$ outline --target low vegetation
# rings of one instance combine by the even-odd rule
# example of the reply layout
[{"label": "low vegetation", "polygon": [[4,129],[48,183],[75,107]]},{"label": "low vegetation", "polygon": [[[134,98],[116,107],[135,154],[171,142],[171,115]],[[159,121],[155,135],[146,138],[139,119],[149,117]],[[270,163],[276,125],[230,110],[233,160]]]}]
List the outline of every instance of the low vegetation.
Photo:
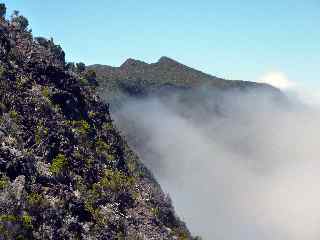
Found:
[{"label": "low vegetation", "polygon": [[[170,229],[180,229],[184,236],[191,237],[185,225],[175,216],[172,204],[166,204],[166,197],[150,173],[130,149],[115,127],[109,112],[109,105],[102,102],[96,93],[96,72],[81,63],[74,64],[65,62],[65,54],[61,47],[55,44],[54,40],[41,37],[34,38],[30,29],[28,19],[15,10],[10,19],[5,19],[6,9],[5,4],[0,4],[0,170],[0,239],[134,239],[137,235],[141,239],[177,239],[179,235]],[[159,209],[159,216],[152,215],[152,209]]]}]

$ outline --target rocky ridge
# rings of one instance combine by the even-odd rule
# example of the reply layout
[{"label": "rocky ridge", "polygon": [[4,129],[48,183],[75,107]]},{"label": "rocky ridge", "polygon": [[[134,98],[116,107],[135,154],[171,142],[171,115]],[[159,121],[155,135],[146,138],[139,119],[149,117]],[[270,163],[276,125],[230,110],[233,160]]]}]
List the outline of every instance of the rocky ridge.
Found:
[{"label": "rocky ridge", "polygon": [[96,86],[84,82],[88,76],[88,71],[71,71],[65,62],[63,50],[51,40],[33,37],[26,18],[16,11],[10,20],[5,20],[5,6],[0,3],[0,239],[140,239],[192,239],[188,230],[175,214],[169,197],[164,194],[152,175],[143,165],[136,154],[132,152],[114,125],[109,112],[109,105],[102,103],[95,90]]},{"label": "rocky ridge", "polygon": [[279,90],[269,85],[255,82],[236,80],[228,80],[207,74],[187,66],[173,59],[166,57],[161,57],[157,62],[149,64],[139,60],[131,59],[126,60],[120,67],[113,67],[99,64],[88,66],[88,69],[95,71],[100,86],[99,88],[102,95],[107,94],[107,100],[112,101],[114,97],[120,94],[124,94],[128,96],[137,97],[142,97],[151,96],[160,91],[163,92],[171,91],[180,90],[193,90],[201,88],[206,88],[221,91],[239,90],[244,91],[250,90],[267,91],[272,92],[276,95],[281,95]]}]

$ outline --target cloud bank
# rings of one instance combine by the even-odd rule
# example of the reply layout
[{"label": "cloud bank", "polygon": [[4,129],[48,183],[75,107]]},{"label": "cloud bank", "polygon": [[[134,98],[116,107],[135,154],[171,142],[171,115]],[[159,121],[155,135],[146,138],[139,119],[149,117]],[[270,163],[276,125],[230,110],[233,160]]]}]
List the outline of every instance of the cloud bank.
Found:
[{"label": "cloud bank", "polygon": [[282,104],[266,93],[236,91],[219,93],[209,89],[200,89],[187,96],[175,94],[165,98],[151,98],[140,100],[128,100],[124,107],[115,113],[117,123],[128,137],[129,141],[137,150],[145,163],[153,172],[165,191],[169,193],[179,214],[194,234],[201,235],[204,239],[235,240],[315,240],[320,238],[320,163],[319,159],[320,113],[316,108],[302,104]]},{"label": "cloud bank", "polygon": [[261,76],[256,82],[265,83],[280,89],[286,92],[287,94],[293,101],[298,100],[303,102],[309,105],[315,105],[320,106],[320,92],[318,87],[314,86],[310,87],[310,86],[303,85],[297,81],[294,81],[290,80],[284,72],[276,71],[272,72],[269,72]]},{"label": "cloud bank", "polygon": [[258,78],[258,82],[265,83],[269,84],[277,88],[282,89],[286,89],[291,88],[295,86],[295,84],[294,82],[289,80],[288,78],[284,73],[280,72],[270,72],[263,75],[259,80]]}]

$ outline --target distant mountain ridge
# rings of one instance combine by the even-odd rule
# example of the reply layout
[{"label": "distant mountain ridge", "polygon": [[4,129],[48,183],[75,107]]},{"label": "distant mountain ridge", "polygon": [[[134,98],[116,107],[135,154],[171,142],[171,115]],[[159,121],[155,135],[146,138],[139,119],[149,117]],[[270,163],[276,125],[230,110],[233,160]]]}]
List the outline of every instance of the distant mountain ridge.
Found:
[{"label": "distant mountain ridge", "polygon": [[111,98],[121,92],[131,96],[139,97],[151,94],[165,88],[166,90],[179,89],[190,89],[205,86],[220,90],[227,90],[236,89],[247,90],[254,89],[272,92],[279,95],[281,91],[267,84],[237,80],[228,80],[214,76],[208,74],[187,66],[173,59],[166,57],[161,57],[156,63],[148,63],[130,58],[125,61],[120,67],[113,67],[99,64],[88,66],[88,69],[94,70],[96,72],[101,91],[111,93]]},{"label": "distant mountain ridge", "polygon": [[[138,99],[147,102],[150,97],[159,100],[166,106],[172,106],[179,104],[179,114],[186,116],[202,116],[204,112],[214,112],[221,116],[227,111],[225,101],[243,100],[243,97],[236,98],[242,93],[246,92],[250,101],[261,101],[265,97],[270,97],[280,104],[287,103],[286,96],[278,89],[267,84],[247,81],[235,80],[228,80],[214,76],[205,73],[187,66],[173,59],[166,57],[161,57],[156,63],[148,63],[138,60],[130,58],[125,61],[120,67],[113,67],[99,64],[88,66],[88,70],[94,70],[99,84],[99,96],[106,102],[110,103],[110,108],[116,117],[122,111],[122,107],[131,102],[131,100]],[[144,152],[143,148],[136,147],[143,143],[147,140],[138,138],[139,134],[134,130],[124,114],[117,117],[117,123],[120,128],[125,134],[130,143],[134,148],[139,149],[138,152]],[[196,121],[202,121],[201,117]]]},{"label": "distant mountain ridge", "polygon": [[[117,123],[120,128],[125,134],[131,145],[140,152],[144,151],[144,147],[138,148],[141,144],[143,145],[146,139],[139,139],[139,135],[130,123],[130,120],[126,121],[126,114],[118,115],[126,104],[130,104],[131,100],[139,99],[146,103],[151,98],[155,98],[167,106],[174,106],[178,103],[180,107],[178,114],[192,116],[202,116],[204,112],[214,112],[221,116],[227,111],[225,102],[235,100],[242,93],[246,92],[251,101],[261,101],[263,96],[272,98],[280,104],[287,103],[285,95],[278,89],[268,84],[237,80],[228,80],[214,76],[205,73],[187,66],[173,59],[166,57],[161,57],[156,63],[148,63],[138,60],[130,58],[125,61],[120,67],[113,67],[99,64],[88,66],[88,70],[94,70],[99,84],[99,95],[106,102],[110,103],[110,108],[116,117]],[[196,121],[202,121],[201,117]],[[245,99],[242,96],[241,100]]]},{"label": "distant mountain ridge", "polygon": [[132,82],[139,82],[143,81],[145,86],[149,87],[151,90],[165,84],[170,84],[182,87],[196,87],[205,84],[221,89],[229,89],[235,87],[244,89],[245,88],[261,88],[274,91],[278,91],[277,89],[267,84],[246,81],[234,80],[228,80],[214,76],[208,74],[192,68],[167,57],[162,57],[155,63],[146,63],[142,61],[129,58],[119,67],[112,67],[110,66],[97,64],[87,67],[96,71],[98,82],[104,87],[108,87],[113,85],[115,81],[122,82],[129,79]]}]

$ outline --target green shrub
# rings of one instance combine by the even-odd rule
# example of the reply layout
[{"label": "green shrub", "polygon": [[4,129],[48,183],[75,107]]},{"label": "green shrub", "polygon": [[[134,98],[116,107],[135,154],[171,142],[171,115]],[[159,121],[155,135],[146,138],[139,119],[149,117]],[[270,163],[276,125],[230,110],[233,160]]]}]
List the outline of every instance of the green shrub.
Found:
[{"label": "green shrub", "polygon": [[7,187],[9,183],[8,179],[4,177],[0,178],[0,190],[1,190]]},{"label": "green shrub", "polygon": [[89,111],[88,114],[89,118],[91,118],[91,119],[95,117],[96,115],[97,114],[93,111]]},{"label": "green shrub", "polygon": [[107,131],[108,130],[112,130],[113,128],[112,122],[106,122],[108,123],[104,123],[102,126],[102,130]]},{"label": "green shrub", "polygon": [[85,134],[89,131],[90,127],[89,123],[84,120],[80,120],[82,121],[77,121],[75,124],[77,127],[80,134]]},{"label": "green shrub", "polygon": [[48,135],[48,130],[49,132],[48,128],[44,127],[45,126],[41,123],[37,125],[35,132],[35,142],[38,146],[41,142],[42,137],[44,137]]},{"label": "green shrub", "polygon": [[19,219],[17,216],[13,215],[0,215],[0,221],[3,222],[17,222]]},{"label": "green shrub", "polygon": [[98,153],[102,153],[108,151],[110,149],[110,145],[109,145],[105,142],[102,140],[98,140],[95,142],[96,150]]},{"label": "green shrub", "polygon": [[85,202],[85,208],[89,211],[93,218],[95,220],[98,225],[103,226],[107,225],[108,221],[107,216],[103,215],[101,212],[100,208],[94,208],[92,204],[93,203]]},{"label": "green shrub", "polygon": [[62,154],[58,154],[53,160],[49,169],[53,174],[58,174],[65,168],[67,164],[67,160],[65,156]]},{"label": "green shrub", "polygon": [[29,239],[26,234],[27,232],[31,232],[33,226],[32,225],[32,218],[30,215],[26,214],[22,216],[16,215],[6,214],[2,214],[4,215],[0,215],[0,239],[4,239],[25,240]]},{"label": "green shrub", "polygon": [[32,227],[32,217],[30,215],[26,214],[22,216],[22,221],[24,226],[27,227]]},{"label": "green shrub", "polygon": [[83,135],[87,134],[90,129],[90,125],[87,121],[83,120],[78,120],[80,121],[72,120],[74,121],[67,120],[69,121],[65,121],[65,125],[66,124],[76,129],[74,130],[79,134]]},{"label": "green shrub", "polygon": [[191,238],[188,237],[188,233],[181,229],[177,228],[173,229],[174,236],[175,235],[179,236],[178,237],[178,240],[187,240]]},{"label": "green shrub", "polygon": [[89,82],[88,81],[86,78],[81,76],[80,78],[79,76],[79,81],[80,85],[84,86],[88,85]]},{"label": "green shrub", "polygon": [[156,208],[151,208],[151,211],[155,217],[158,217],[160,213],[160,211],[159,207],[154,207]]},{"label": "green shrub", "polygon": [[9,113],[10,118],[14,119],[12,120],[17,120],[19,115],[18,112],[14,111],[16,110],[11,110]]},{"label": "green shrub", "polygon": [[5,75],[6,70],[4,66],[0,65],[0,78],[3,78]]},{"label": "green shrub", "polygon": [[126,238],[124,234],[125,233],[120,232],[116,234],[118,235],[115,236],[115,240],[125,240]]},{"label": "green shrub", "polygon": [[101,191],[100,191],[96,188],[91,189],[93,190],[88,191],[89,195],[86,198],[84,205],[87,211],[89,211],[91,215],[98,225],[103,226],[107,225],[108,220],[106,215],[102,215],[101,210],[96,204],[97,199],[101,196]]},{"label": "green shrub", "polygon": [[103,177],[98,184],[100,187],[113,190],[114,191],[118,191],[121,189],[129,188],[133,186],[135,182],[135,180],[133,177],[125,175],[123,172],[116,170],[115,171],[111,170],[106,170],[104,175]]},{"label": "green shrub", "polygon": [[10,214],[3,214],[5,215],[0,215],[0,222],[8,222],[15,223],[20,222],[22,223],[24,227],[32,227],[32,218],[29,214],[25,214],[22,216],[18,216]]},{"label": "green shrub", "polygon": [[134,173],[136,171],[137,167],[137,166],[134,160],[128,160],[127,162],[127,166],[130,173]]},{"label": "green shrub", "polygon": [[44,87],[43,87],[41,91],[43,96],[47,98],[49,98],[50,94],[49,88],[46,86]]},{"label": "green shrub", "polygon": [[43,198],[40,194],[36,193],[32,193],[28,195],[27,198],[27,203],[32,206],[40,205],[41,201],[42,203]]},{"label": "green shrub", "polygon": [[28,78],[26,77],[18,77],[20,78],[16,78],[17,87],[20,89],[22,89],[28,81]]},{"label": "green shrub", "polygon": [[116,159],[115,155],[111,154],[108,154],[107,156],[107,160],[111,162],[114,162]]}]

